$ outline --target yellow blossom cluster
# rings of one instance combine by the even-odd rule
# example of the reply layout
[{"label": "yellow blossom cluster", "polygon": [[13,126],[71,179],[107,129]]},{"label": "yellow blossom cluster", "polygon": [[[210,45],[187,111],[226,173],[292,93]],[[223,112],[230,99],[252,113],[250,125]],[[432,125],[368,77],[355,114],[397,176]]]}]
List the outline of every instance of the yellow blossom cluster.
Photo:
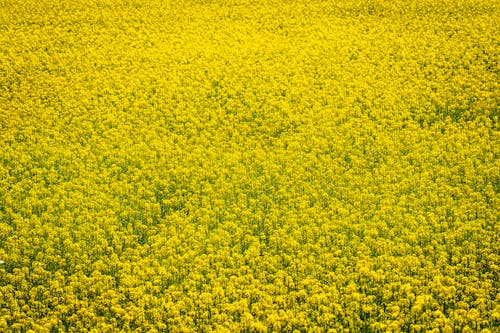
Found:
[{"label": "yellow blossom cluster", "polygon": [[0,0],[0,331],[5,332],[463,332],[495,332],[500,325],[500,165],[499,86],[500,4],[499,0],[183,0]]}]

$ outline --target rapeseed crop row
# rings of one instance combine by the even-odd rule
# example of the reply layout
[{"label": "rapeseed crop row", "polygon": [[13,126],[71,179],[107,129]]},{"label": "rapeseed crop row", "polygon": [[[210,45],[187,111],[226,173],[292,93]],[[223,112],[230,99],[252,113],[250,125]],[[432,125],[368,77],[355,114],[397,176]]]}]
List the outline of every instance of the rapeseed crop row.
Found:
[{"label": "rapeseed crop row", "polygon": [[0,1],[0,330],[8,332],[155,331],[180,332],[426,332],[494,332],[500,324],[499,268],[500,144],[499,119],[499,1],[483,0],[384,1],[380,0],[319,1],[245,0],[212,1],[56,0]]}]

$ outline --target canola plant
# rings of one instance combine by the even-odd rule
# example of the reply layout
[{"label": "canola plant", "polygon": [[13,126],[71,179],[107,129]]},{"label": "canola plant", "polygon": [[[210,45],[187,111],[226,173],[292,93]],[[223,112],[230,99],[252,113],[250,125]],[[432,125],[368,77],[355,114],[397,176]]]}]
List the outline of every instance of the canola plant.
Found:
[{"label": "canola plant", "polygon": [[500,325],[499,260],[500,165],[499,84],[500,1],[496,0],[295,0],[36,0],[0,0],[0,331],[11,332],[495,332]]}]

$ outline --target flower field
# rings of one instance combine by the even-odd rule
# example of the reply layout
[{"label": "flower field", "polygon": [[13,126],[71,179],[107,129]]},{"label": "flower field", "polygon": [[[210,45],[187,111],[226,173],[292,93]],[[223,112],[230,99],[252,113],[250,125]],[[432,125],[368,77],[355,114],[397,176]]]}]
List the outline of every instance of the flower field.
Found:
[{"label": "flower field", "polygon": [[36,0],[0,0],[0,332],[498,332],[500,325],[500,66],[500,0],[293,0]]}]

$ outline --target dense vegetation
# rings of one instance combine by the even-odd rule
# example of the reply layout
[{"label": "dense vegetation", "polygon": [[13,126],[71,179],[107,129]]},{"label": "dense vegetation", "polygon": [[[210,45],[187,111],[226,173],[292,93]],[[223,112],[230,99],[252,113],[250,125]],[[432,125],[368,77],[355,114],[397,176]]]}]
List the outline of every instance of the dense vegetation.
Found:
[{"label": "dense vegetation", "polygon": [[299,332],[384,331],[493,332],[500,326],[499,272],[500,268],[499,215],[500,199],[499,64],[500,9],[498,0],[350,1],[288,0],[169,1],[165,0],[0,0],[0,261],[0,331],[17,332],[145,331],[194,332]]}]

